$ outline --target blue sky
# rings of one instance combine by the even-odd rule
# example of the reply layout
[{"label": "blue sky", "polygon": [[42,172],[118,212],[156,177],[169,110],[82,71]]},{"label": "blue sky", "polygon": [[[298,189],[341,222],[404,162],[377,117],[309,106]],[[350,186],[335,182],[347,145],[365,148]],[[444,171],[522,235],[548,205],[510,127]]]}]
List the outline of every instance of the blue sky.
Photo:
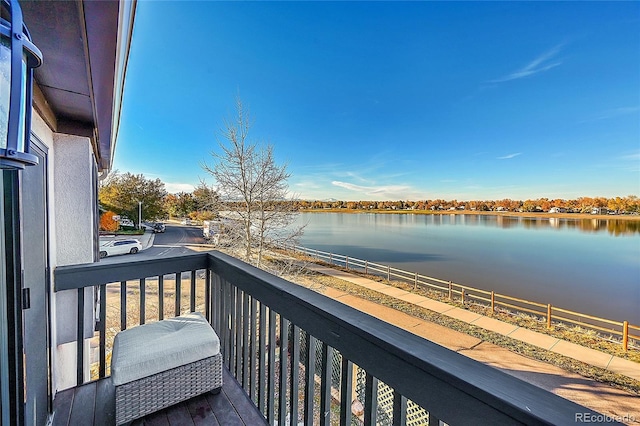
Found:
[{"label": "blue sky", "polygon": [[640,2],[261,2],[138,1],[114,168],[163,180],[169,192],[192,189],[201,179],[213,183],[200,164],[213,162],[210,153],[217,150],[224,119],[232,118],[237,94],[253,115],[252,140],[273,144],[278,162],[288,163],[290,191],[301,198],[348,200],[554,198],[640,195]]}]

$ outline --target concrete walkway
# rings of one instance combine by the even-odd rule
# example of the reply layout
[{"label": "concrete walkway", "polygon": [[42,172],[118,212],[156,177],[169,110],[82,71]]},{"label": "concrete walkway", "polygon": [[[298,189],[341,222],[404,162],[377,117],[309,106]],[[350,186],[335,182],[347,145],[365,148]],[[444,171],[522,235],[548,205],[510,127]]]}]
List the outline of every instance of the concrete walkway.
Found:
[{"label": "concrete walkway", "polygon": [[[640,424],[640,397],[543,362],[531,359],[477,338],[395,310],[327,286],[320,292],[327,296],[464,355],[497,368],[530,383],[599,412],[613,416],[625,416],[632,419],[628,424]],[[405,301],[523,342],[635,379],[640,381],[640,364],[491,318],[418,295],[363,277],[320,265],[306,264],[307,269],[343,280]]]}]

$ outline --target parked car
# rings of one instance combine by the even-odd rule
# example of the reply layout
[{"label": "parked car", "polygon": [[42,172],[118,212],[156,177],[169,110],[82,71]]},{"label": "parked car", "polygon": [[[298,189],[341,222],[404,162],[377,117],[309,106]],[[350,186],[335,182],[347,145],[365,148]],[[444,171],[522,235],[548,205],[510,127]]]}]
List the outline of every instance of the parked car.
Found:
[{"label": "parked car", "polygon": [[181,222],[182,225],[191,225],[191,220],[187,218],[188,219],[183,219]]},{"label": "parked car", "polygon": [[116,240],[101,242],[100,247],[99,254],[100,258],[104,258],[108,256],[123,254],[134,254],[138,252],[143,248],[139,240],[133,239],[128,239],[126,240]]}]

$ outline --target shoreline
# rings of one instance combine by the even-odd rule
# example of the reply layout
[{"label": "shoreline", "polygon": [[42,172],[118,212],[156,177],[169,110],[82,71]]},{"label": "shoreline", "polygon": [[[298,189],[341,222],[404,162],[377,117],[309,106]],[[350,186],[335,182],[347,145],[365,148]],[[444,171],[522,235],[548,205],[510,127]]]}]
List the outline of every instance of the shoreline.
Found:
[{"label": "shoreline", "polygon": [[511,217],[522,217],[535,219],[540,218],[579,219],[615,220],[632,221],[636,221],[640,222],[640,215],[596,215],[585,213],[556,213],[534,212],[500,212],[492,211],[446,210],[435,211],[427,210],[389,210],[373,209],[369,210],[359,209],[339,209],[331,208],[329,209],[300,209],[299,212],[304,213],[333,213],[356,214],[370,213],[383,214],[406,214],[429,215],[481,215]]}]

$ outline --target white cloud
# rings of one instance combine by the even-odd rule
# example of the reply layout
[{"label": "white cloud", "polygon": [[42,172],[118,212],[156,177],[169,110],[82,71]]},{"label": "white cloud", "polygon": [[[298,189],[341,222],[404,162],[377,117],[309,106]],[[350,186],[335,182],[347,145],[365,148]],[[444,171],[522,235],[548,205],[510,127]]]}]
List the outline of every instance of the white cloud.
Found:
[{"label": "white cloud", "polygon": [[625,155],[621,157],[624,160],[633,160],[637,161],[640,160],[640,151],[631,154]]},{"label": "white cloud", "polygon": [[624,107],[616,108],[604,111],[596,117],[596,120],[602,120],[616,117],[631,114],[636,113],[640,111],[640,106],[633,107]]},{"label": "white cloud", "polygon": [[386,185],[370,186],[358,185],[346,182],[338,181],[331,181],[332,185],[346,189],[350,191],[360,193],[360,196],[367,196],[376,199],[382,199],[386,200],[393,199],[402,199],[414,197],[414,198],[419,196],[420,192],[407,185]]},{"label": "white cloud", "polygon": [[520,155],[522,155],[522,153],[518,152],[519,153],[514,153],[499,157],[496,158],[500,160],[511,159]]},{"label": "white cloud", "polygon": [[166,189],[168,193],[175,194],[181,192],[192,192],[195,188],[195,186],[191,184],[183,183],[171,183],[165,182],[165,189]]},{"label": "white cloud", "polygon": [[505,76],[488,82],[493,83],[500,83],[523,78],[547,71],[560,65],[563,63],[559,61],[553,62],[549,61],[558,54],[563,46],[563,44],[560,44],[538,56],[524,67]]}]

